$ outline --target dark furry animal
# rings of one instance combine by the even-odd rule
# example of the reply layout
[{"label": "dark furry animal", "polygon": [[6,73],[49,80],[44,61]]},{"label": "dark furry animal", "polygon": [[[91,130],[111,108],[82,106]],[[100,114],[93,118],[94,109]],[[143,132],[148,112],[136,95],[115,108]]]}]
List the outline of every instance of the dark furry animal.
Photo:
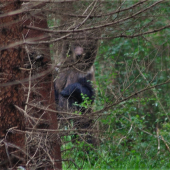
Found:
[{"label": "dark furry animal", "polygon": [[67,111],[71,109],[72,110],[80,109],[79,107],[75,108],[74,104],[76,101],[79,105],[83,102],[82,95],[80,94],[87,95],[92,102],[93,104],[94,98],[94,90],[91,84],[91,81],[94,81],[94,70],[93,66],[97,51],[97,46],[98,46],[96,41],[84,41],[86,40],[77,42],[71,42],[71,43],[66,41],[63,46],[61,54],[61,61],[60,65],[64,66],[62,67],[64,68],[60,68],[60,71],[57,76],[56,80],[54,84],[55,94],[55,98],[57,105],[57,110]]},{"label": "dark furry animal", "polygon": [[[83,101],[82,95],[87,96],[92,104],[94,100],[95,95],[93,85],[92,87],[91,81],[94,81],[94,68],[93,66],[97,51],[97,41],[90,42],[92,41],[87,41],[73,42],[70,43],[66,42],[63,46],[61,56],[61,62],[60,66],[62,66],[59,71],[56,79],[54,84],[55,94],[55,98],[57,106],[57,110],[60,111],[73,112],[78,111],[82,114],[90,114],[92,110],[91,108],[86,108],[79,106]],[[93,124],[93,120],[87,116],[82,118],[78,117],[73,119],[73,123],[74,127],[72,128],[81,129],[90,129]],[[59,119],[67,116],[62,114],[58,113],[59,123],[62,127],[68,124],[68,120]],[[84,133],[85,140],[90,143],[95,143],[90,141],[95,141],[94,136],[93,138],[91,134],[86,136]],[[79,139],[76,136],[75,140]]]},{"label": "dark furry animal", "polygon": [[94,91],[90,81],[86,81],[88,80],[84,77],[83,78],[79,78],[78,81],[78,82],[68,85],[67,87],[60,92],[61,95],[69,101],[69,107],[72,107],[74,103],[81,104],[83,101],[82,95],[83,95],[89,98],[91,102],[91,104],[94,100]]},{"label": "dark furry animal", "polygon": [[[90,73],[87,75],[82,75],[75,72],[74,71],[76,70],[71,70],[66,73],[64,72],[61,74],[60,75],[61,77],[55,81],[59,81],[61,84],[59,84],[60,86],[62,83],[64,84],[63,88],[59,88],[58,86],[58,83],[55,82],[54,86],[55,92],[55,99],[57,106],[57,110],[64,111],[70,111],[83,110],[85,109],[78,107],[80,106],[75,106],[75,103],[80,104],[84,101],[83,100],[82,95],[83,95],[86,97],[88,97],[92,104],[94,100],[95,92],[94,94],[94,89],[91,83],[91,81],[93,76],[94,75]],[[78,78],[76,77],[81,76]]]}]

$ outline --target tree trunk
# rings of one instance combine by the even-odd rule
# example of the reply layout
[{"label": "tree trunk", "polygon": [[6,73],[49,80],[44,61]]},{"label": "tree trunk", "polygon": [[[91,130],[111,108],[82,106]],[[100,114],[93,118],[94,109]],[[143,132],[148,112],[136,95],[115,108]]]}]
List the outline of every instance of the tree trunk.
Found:
[{"label": "tree trunk", "polygon": [[[26,40],[31,40],[37,43],[36,45],[26,45],[27,51],[27,55],[31,58],[33,71],[31,73],[32,77],[49,70],[49,72],[39,78],[35,79],[36,80],[31,80],[31,91],[29,101],[27,102],[35,105],[39,104],[40,107],[44,107],[48,109],[52,109],[55,110],[54,90],[53,87],[53,79],[51,69],[51,65],[50,48],[48,43],[44,44],[38,44],[39,39],[46,41],[50,40],[47,38],[43,38],[47,35],[43,32],[34,30],[24,29],[24,35]],[[46,147],[51,146],[51,149],[44,147],[44,149],[49,152],[53,160],[52,166],[45,163],[40,167],[45,168],[52,168],[62,169],[60,147],[59,143],[60,139],[57,133],[47,132],[45,135],[45,131],[40,132],[39,130],[51,129],[56,130],[58,129],[57,118],[56,113],[52,113],[48,111],[44,111],[40,109],[31,108],[28,104],[28,110],[30,108],[36,110],[34,111],[39,113],[32,116],[46,120],[43,122],[36,122],[33,126],[29,124],[28,126],[38,132],[40,136],[44,139],[40,145],[44,145],[45,141],[44,137],[48,137],[49,138],[47,142],[49,146]],[[47,19],[45,15],[41,13],[37,13],[36,15],[31,15],[25,20],[24,25],[33,25],[37,27],[44,28],[48,28]],[[41,9],[46,3],[42,3],[35,7]],[[41,155],[46,154],[48,160],[48,155],[43,151],[45,150],[40,149]],[[31,154],[33,156],[37,148],[34,148]],[[42,159],[39,155],[37,159]],[[29,87],[29,83],[25,86]],[[35,147],[39,147],[36,144]]]},{"label": "tree trunk", "polygon": [[[17,133],[13,133],[12,129],[16,129],[23,130],[25,129],[24,120],[24,115],[16,107],[23,108],[24,98],[24,92],[21,85],[20,81],[22,82],[23,77],[23,73],[20,69],[23,65],[24,52],[22,48],[16,45],[14,48],[8,48],[8,44],[11,44],[22,39],[21,30],[22,30],[21,26],[19,22],[21,18],[21,15],[17,15],[9,16],[8,15],[0,18],[0,24],[1,22],[0,29],[0,139],[1,143],[0,150],[0,167],[11,168],[17,165],[21,162],[21,152],[20,150],[24,149],[25,137],[24,133],[19,134]],[[9,12],[16,10],[20,8],[20,3],[15,1],[10,1],[10,3],[4,0],[0,0],[3,5],[0,10],[1,14],[6,14]],[[19,81],[15,85],[14,82]]]}]

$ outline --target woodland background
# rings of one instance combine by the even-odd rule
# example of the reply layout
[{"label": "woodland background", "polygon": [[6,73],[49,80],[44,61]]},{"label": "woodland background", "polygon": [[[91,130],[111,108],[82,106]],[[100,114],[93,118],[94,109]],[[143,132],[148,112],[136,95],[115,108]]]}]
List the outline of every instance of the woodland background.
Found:
[{"label": "woodland background", "polygon": [[[112,1],[76,1],[72,0],[66,1],[50,1],[46,0],[34,1],[8,1],[0,0],[0,73],[0,151],[0,167],[15,169],[20,165],[25,168],[40,169],[61,169],[61,161],[63,169],[161,169],[170,169],[169,159],[170,151],[170,97],[169,93],[170,81],[170,19],[170,2],[162,0],[156,1],[145,0],[137,1],[122,0]],[[92,107],[94,112],[90,114],[94,120],[94,129],[88,129],[85,133],[94,133],[97,137],[99,143],[95,146],[82,139],[72,143],[72,137],[76,129],[72,129],[71,125],[60,128],[57,124],[53,86],[53,81],[57,75],[55,68],[60,68],[60,55],[62,42],[66,39],[72,41],[74,35],[80,32],[86,33],[86,39],[99,40],[99,47],[95,62],[95,80],[94,85],[96,94],[95,101]],[[83,105],[88,108],[88,101],[84,101]],[[75,117],[75,112],[67,114]]]}]

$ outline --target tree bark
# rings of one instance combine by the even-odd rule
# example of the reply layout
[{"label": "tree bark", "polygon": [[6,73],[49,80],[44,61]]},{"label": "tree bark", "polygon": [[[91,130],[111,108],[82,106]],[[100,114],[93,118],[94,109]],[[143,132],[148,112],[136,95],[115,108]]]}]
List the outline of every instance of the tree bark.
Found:
[{"label": "tree bark", "polygon": [[[33,75],[35,76],[39,73],[46,72],[46,71],[51,69],[51,65],[50,48],[48,43],[46,44],[38,44],[39,39],[46,41],[50,39],[46,38],[43,38],[47,35],[43,32],[34,30],[24,29],[24,33],[25,39],[31,39],[37,42],[37,45],[31,46],[27,46],[28,50],[28,55],[34,53],[34,57],[33,61],[37,56],[42,56],[42,60],[40,64],[34,65],[33,63],[34,70],[32,73],[32,77]],[[31,80],[32,88],[30,96],[29,101],[36,101],[34,104],[38,103],[44,107],[55,110],[55,101],[54,97],[53,80],[52,73],[50,70],[48,73],[35,80]],[[53,168],[62,169],[61,158],[60,146],[59,143],[60,139],[57,133],[52,133],[51,131],[50,136],[49,145],[51,146],[50,155],[52,158],[54,162],[53,163]],[[40,117],[45,120],[45,123],[41,122],[36,124],[36,129],[50,129],[57,130],[58,128],[57,119],[57,115],[48,111],[45,112],[41,110],[37,110],[38,114],[33,115],[38,118]],[[45,15],[41,13],[37,13],[36,15],[31,15],[25,20],[24,25],[33,25],[42,28],[48,28],[47,21],[47,19]],[[44,3],[39,4],[41,5],[36,6],[36,8],[40,9],[46,4]],[[44,164],[44,168],[48,168],[51,166]],[[29,127],[34,128],[34,126],[28,125]],[[42,137],[44,134],[44,132],[42,132]],[[27,87],[29,86],[27,83]],[[37,89],[35,90],[32,89]]]},{"label": "tree bark", "polygon": [[[24,93],[22,88],[21,83],[13,85],[4,85],[17,80],[22,82],[22,80],[24,77],[23,72],[18,68],[23,67],[24,50],[20,47],[10,48],[10,49],[6,46],[22,39],[21,32],[22,28],[19,22],[21,18],[21,15],[14,15],[12,16],[7,16],[0,19],[0,48],[4,50],[0,50],[0,85],[1,83],[0,92],[0,139],[1,143],[0,150],[0,167],[9,168],[14,168],[14,165],[18,165],[21,160],[21,150],[24,150],[25,137],[24,133],[20,134],[12,132],[12,129],[18,129],[24,131],[25,127],[24,122],[24,115],[15,107],[17,106],[23,109],[24,97]],[[0,0],[3,5],[0,10],[1,14],[6,14],[9,12],[16,10],[20,8],[20,3],[15,1],[8,1]]]}]

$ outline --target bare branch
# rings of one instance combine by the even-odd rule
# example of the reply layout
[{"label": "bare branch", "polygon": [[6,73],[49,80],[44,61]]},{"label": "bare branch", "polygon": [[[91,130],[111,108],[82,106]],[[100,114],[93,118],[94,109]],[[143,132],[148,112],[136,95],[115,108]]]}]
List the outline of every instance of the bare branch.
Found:
[{"label": "bare branch", "polygon": [[[138,2],[130,7],[119,10],[121,9],[119,9],[113,12],[107,13],[109,14],[95,15],[90,15],[90,18],[99,18],[107,16],[113,15],[117,13],[123,12],[128,10],[133,9],[138,6],[144,3],[145,2],[149,1],[148,0],[145,0]],[[77,15],[71,14],[67,13],[69,14],[65,13],[62,13],[58,15],[65,15],[70,17],[74,17],[78,18],[77,17],[81,18],[85,18],[88,16],[82,15]]]},{"label": "bare branch", "polygon": [[161,0],[157,2],[156,2],[148,7],[144,9],[143,9],[136,13],[132,15],[125,18],[121,19],[120,20],[109,23],[102,25],[95,26],[87,28],[80,29],[74,30],[76,29],[68,30],[56,30],[44,29],[37,27],[30,26],[26,25],[24,25],[24,28],[29,29],[31,29],[45,32],[50,33],[74,33],[79,32],[88,31],[101,28],[107,27],[112,25],[119,24],[125,21],[135,17],[144,12],[148,10],[158,4],[164,1],[165,0]]},{"label": "bare branch", "polygon": [[[164,82],[153,86],[147,87],[137,92],[136,92],[129,96],[125,98],[124,99],[114,103],[106,106],[102,109],[98,111],[92,113],[91,116],[94,115],[98,115],[96,114],[101,113],[108,110],[112,107],[117,105],[123,102],[128,100],[133,97],[141,93],[151,89],[154,88],[159,87],[157,86],[161,86],[170,82],[170,79],[168,79],[168,80]],[[106,114],[102,114],[103,116]]]}]

